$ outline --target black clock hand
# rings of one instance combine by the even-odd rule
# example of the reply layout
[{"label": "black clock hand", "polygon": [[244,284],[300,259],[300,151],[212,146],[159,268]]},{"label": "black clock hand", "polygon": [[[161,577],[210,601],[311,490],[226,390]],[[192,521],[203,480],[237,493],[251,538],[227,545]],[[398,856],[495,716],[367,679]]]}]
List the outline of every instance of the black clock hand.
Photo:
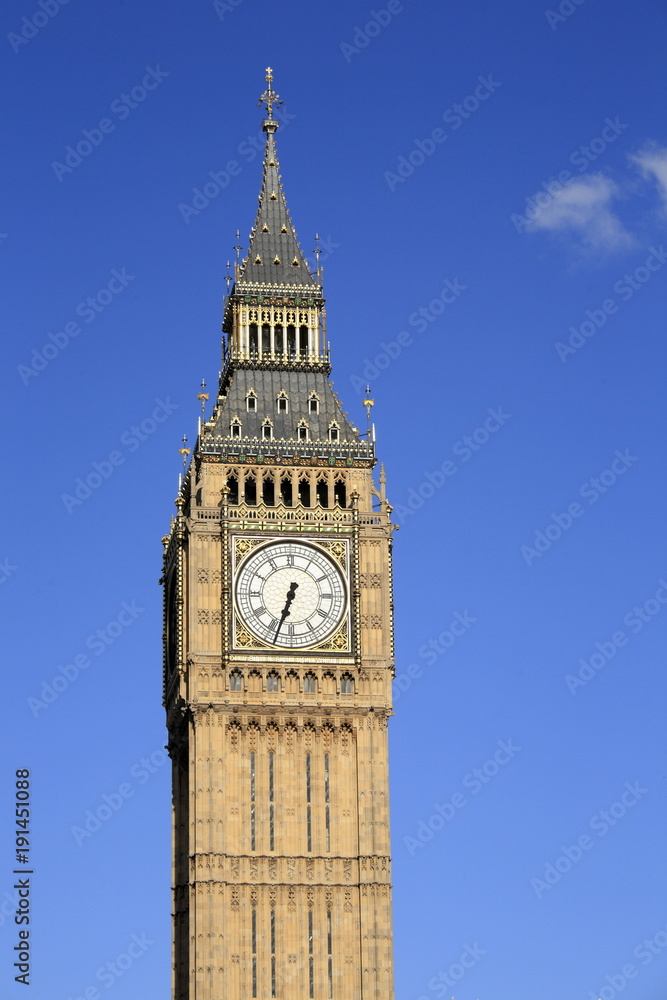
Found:
[{"label": "black clock hand", "polygon": [[290,588],[287,593],[286,602],[274,638],[274,642],[276,642],[283,623],[290,613],[290,606],[295,597],[295,592],[299,584],[294,582],[290,584]]}]

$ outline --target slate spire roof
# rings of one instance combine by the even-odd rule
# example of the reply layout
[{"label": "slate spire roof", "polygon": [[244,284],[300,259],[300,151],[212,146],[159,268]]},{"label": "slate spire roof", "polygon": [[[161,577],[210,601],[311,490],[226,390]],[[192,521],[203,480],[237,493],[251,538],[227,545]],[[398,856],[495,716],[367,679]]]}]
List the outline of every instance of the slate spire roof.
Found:
[{"label": "slate spire roof", "polygon": [[331,370],[325,322],[323,290],[318,276],[311,275],[290,218],[280,177],[274,137],[279,124],[273,115],[274,105],[282,103],[272,87],[273,74],[269,68],[266,78],[268,86],[260,101],[268,111],[262,126],[267,135],[259,206],[247,256],[237,265],[233,287],[226,297],[222,330],[229,338],[223,348],[224,366],[220,376],[216,406],[209,421],[203,423],[197,451],[201,454],[224,456],[226,462],[260,461],[267,464],[312,464],[332,467],[375,464],[374,445],[370,434],[362,435],[349,419],[329,380]]},{"label": "slate spire roof", "polygon": [[273,117],[273,105],[282,103],[272,87],[272,72],[267,69],[267,89],[258,103],[266,103],[268,114],[262,126],[267,135],[263,171],[263,177],[256,220],[251,233],[248,253],[241,265],[237,280],[238,285],[251,285],[266,284],[306,288],[313,290],[319,287],[309,268],[301,249],[288,210],[279,169],[275,139],[275,134],[280,122]]}]

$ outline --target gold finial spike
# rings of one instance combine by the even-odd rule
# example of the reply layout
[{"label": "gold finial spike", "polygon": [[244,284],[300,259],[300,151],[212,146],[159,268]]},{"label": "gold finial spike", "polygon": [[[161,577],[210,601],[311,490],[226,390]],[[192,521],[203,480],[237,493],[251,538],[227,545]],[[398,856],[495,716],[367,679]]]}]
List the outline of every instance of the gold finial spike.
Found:
[{"label": "gold finial spike", "polygon": [[202,391],[198,394],[197,398],[201,405],[202,412],[202,416],[204,415],[206,403],[209,398],[209,394],[205,392],[206,387],[206,383],[203,378],[200,385]]},{"label": "gold finial spike", "polygon": [[370,440],[371,434],[371,409],[374,405],[374,400],[370,398],[370,391],[371,393],[370,385],[366,385],[366,397],[363,401],[363,405],[366,407],[367,417],[367,435]]},{"label": "gold finial spike", "polygon": [[267,109],[267,116],[269,121],[273,121],[273,105],[281,106],[283,102],[278,95],[273,89],[273,71],[271,67],[267,67],[266,72],[266,76],[267,88],[261,96],[258,102],[258,106],[264,104]]},{"label": "gold finial spike", "polygon": [[185,446],[187,442],[187,436],[184,434],[182,439],[183,447],[179,449],[179,454],[182,455],[183,461],[183,467],[185,470],[188,455],[190,455],[190,450]]}]

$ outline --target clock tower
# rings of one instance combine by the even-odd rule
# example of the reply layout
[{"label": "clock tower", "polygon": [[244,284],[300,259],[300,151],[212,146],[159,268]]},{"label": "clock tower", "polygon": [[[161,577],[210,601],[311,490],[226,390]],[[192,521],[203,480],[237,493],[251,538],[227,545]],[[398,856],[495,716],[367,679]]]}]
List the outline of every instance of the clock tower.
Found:
[{"label": "clock tower", "polygon": [[279,103],[269,70],[264,94],[266,143],[259,205],[246,257],[238,263],[224,310],[223,366],[212,416],[202,423],[164,545],[164,698],[173,770],[173,1000],[393,1000],[387,732],[393,669],[391,566],[392,526],[382,473],[376,486],[374,436],[351,425],[332,387],[321,274],[309,271],[288,212],[276,155],[274,106]]}]

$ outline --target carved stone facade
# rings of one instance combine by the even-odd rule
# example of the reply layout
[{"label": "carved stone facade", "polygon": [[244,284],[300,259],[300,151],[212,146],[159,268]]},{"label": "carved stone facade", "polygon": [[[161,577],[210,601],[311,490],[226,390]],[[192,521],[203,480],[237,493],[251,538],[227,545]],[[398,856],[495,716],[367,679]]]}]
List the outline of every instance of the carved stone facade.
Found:
[{"label": "carved stone facade", "polygon": [[[177,513],[164,543],[165,635],[164,696],[173,769],[173,1000],[214,1000],[247,998],[393,1000],[387,736],[393,666],[390,505],[373,481],[374,444],[349,424],[330,388],[321,330],[323,307],[321,289],[300,257],[277,171],[272,107],[277,99],[267,76],[267,146],[260,208],[246,259],[238,269],[225,314],[229,344],[213,417],[203,426],[177,503]],[[240,572],[254,554],[287,542],[304,546],[340,576],[346,601],[334,615],[329,594],[313,589],[320,607],[312,616],[332,617],[323,641],[298,645],[288,637],[306,617],[307,568],[283,571],[295,578],[271,627],[272,641],[262,639],[238,600]],[[241,401],[249,399],[251,414],[278,413],[285,434],[287,404],[295,429],[293,437],[259,439],[244,430]],[[281,324],[291,308],[306,315],[301,350],[290,357]],[[263,291],[256,274],[267,254],[277,270]],[[271,326],[263,341],[252,316],[261,318],[263,300]]]}]

